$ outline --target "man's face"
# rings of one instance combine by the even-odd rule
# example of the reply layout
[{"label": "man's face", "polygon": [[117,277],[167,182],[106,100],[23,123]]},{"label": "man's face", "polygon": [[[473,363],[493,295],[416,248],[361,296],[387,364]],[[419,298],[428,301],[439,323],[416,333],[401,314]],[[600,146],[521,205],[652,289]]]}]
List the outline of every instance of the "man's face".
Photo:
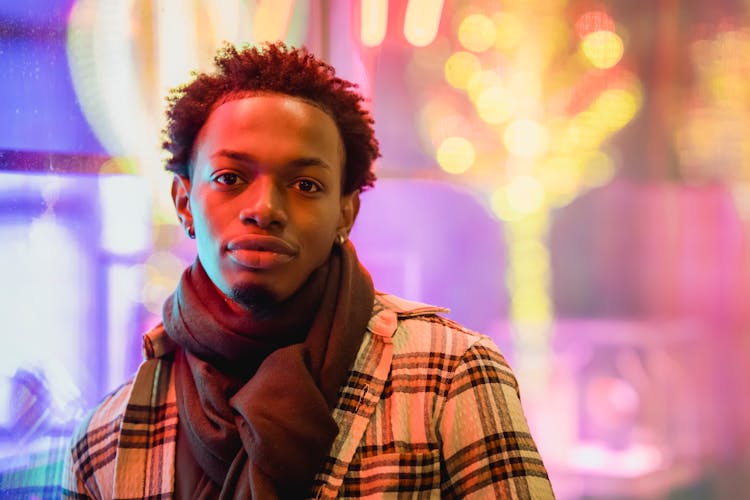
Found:
[{"label": "man's face", "polygon": [[211,280],[225,295],[244,305],[251,305],[249,297],[262,297],[275,301],[285,300],[301,287],[313,271],[327,260],[338,233],[348,234],[358,210],[358,194],[342,195],[343,146],[336,124],[328,114],[315,106],[291,96],[272,94],[241,98],[221,104],[211,114],[198,135],[194,148],[191,179],[176,176],[172,187],[173,197],[181,221],[194,227],[199,258]]}]

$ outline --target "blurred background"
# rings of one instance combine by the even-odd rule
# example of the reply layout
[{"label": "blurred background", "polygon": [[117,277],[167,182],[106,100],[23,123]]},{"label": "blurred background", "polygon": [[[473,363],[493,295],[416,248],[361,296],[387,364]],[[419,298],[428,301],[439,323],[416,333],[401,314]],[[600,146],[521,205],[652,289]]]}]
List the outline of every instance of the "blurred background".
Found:
[{"label": "blurred background", "polygon": [[5,497],[56,497],[61,449],[77,421],[106,394],[128,378],[140,363],[140,334],[160,320],[161,305],[196,252],[176,223],[160,149],[166,93],[197,70],[210,70],[213,53],[224,41],[240,45],[280,39],[310,48],[368,96],[383,154],[377,165],[378,184],[362,196],[363,207],[352,237],[379,290],[452,308],[450,317],[494,338],[520,379],[524,407],[559,499],[733,499],[750,497],[750,188],[750,14],[748,0],[90,0],[27,0],[0,2],[0,243],[0,492]]}]

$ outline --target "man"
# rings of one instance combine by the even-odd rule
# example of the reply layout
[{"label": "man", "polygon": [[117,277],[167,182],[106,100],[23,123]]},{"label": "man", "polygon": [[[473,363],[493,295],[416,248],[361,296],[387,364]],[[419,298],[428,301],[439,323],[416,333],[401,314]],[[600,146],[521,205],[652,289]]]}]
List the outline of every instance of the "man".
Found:
[{"label": "man", "polygon": [[444,310],[376,292],[347,237],[358,212],[360,191],[373,185],[372,164],[379,154],[370,116],[351,83],[336,78],[332,68],[305,51],[274,44],[258,49],[224,48],[216,58],[217,72],[201,75],[171,94],[165,147],[171,154],[167,168],[175,173],[171,192],[182,227],[197,244],[197,257],[164,307],[163,322],[144,337],[146,359],[133,380],[105,399],[74,436],[66,486],[69,495],[102,498],[329,498],[342,497],[551,498],[552,490],[521,410],[516,380],[492,341],[439,316]]}]

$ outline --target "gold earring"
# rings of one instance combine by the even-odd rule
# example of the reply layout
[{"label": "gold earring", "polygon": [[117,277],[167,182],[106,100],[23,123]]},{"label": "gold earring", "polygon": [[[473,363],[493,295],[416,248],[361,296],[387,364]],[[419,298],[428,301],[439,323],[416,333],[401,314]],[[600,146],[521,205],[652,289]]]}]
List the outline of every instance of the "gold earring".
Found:
[{"label": "gold earring", "polygon": [[340,246],[341,246],[345,243],[347,239],[346,235],[342,234],[338,234],[336,238],[336,243]]}]

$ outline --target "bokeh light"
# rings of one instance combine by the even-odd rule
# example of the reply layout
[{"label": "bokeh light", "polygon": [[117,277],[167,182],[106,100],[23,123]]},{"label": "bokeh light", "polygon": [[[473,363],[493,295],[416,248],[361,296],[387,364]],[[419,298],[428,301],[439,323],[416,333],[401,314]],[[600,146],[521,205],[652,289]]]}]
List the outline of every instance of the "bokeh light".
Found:
[{"label": "bokeh light", "polygon": [[445,139],[440,145],[437,150],[436,157],[441,168],[448,173],[459,174],[467,171],[473,164],[475,160],[475,151],[471,142],[464,137],[454,136]]},{"label": "bokeh light", "polygon": [[360,35],[363,45],[367,47],[375,47],[380,45],[383,41],[385,37],[387,28],[388,8],[388,0],[362,0],[361,6]]},{"label": "bokeh light", "polygon": [[544,211],[538,211],[508,222],[507,233],[514,243],[509,249],[508,259],[509,265],[506,281],[507,287],[511,294],[511,312],[517,324],[517,334],[523,335],[518,338],[519,348],[529,353],[545,347],[549,333],[546,327],[552,319],[553,308],[548,291],[550,279],[549,251],[544,247],[543,238],[549,220]]},{"label": "bokeh light", "polygon": [[600,121],[599,116],[591,111],[587,110],[578,114],[569,120],[568,124],[561,137],[558,143],[563,147],[562,151],[572,153],[591,150],[597,148],[605,138],[606,128],[600,126]]},{"label": "bokeh light", "polygon": [[521,175],[513,178],[507,187],[507,191],[508,203],[511,209],[520,214],[530,214],[539,210],[543,207],[545,200],[545,193],[544,188],[541,184],[535,177],[528,175]]},{"label": "bokeh light", "polygon": [[486,51],[495,44],[496,36],[496,29],[495,24],[492,19],[482,14],[473,14],[465,18],[461,23],[458,30],[458,38],[461,45],[468,50],[479,53]]},{"label": "bokeh light", "polygon": [[512,94],[505,88],[500,86],[494,86],[486,89],[480,93],[476,101],[476,105],[477,111],[481,119],[490,124],[496,125],[506,122],[512,117],[515,110],[516,100]]},{"label": "bokeh light", "polygon": [[602,92],[592,104],[591,109],[597,116],[601,125],[613,131],[619,130],[634,118],[640,106],[640,96],[632,92],[622,89],[609,89]]},{"label": "bokeh light", "polygon": [[463,89],[467,87],[468,83],[475,73],[481,71],[481,64],[477,56],[469,52],[463,51],[458,51],[451,55],[447,60],[444,67],[444,75],[447,82],[452,86],[459,89]]},{"label": "bokeh light", "polygon": [[524,158],[534,158],[540,156],[546,151],[548,144],[548,133],[545,127],[534,120],[526,119],[518,119],[509,124],[504,133],[504,143],[508,150],[515,155]]},{"label": "bokeh light", "polygon": [[616,65],[622,59],[624,52],[624,44],[620,36],[611,31],[596,31],[585,36],[581,43],[581,51],[594,67],[601,69],[607,69]]},{"label": "bokeh light", "polygon": [[443,7],[443,0],[410,0],[407,5],[404,23],[404,36],[408,42],[417,47],[425,47],[433,42],[437,34]]},{"label": "bokeh light", "polygon": [[492,191],[490,198],[490,207],[492,212],[502,221],[512,221],[521,218],[523,215],[515,211],[510,205],[508,201],[507,190],[507,186],[502,186]]},{"label": "bokeh light", "polygon": [[548,159],[545,163],[537,176],[540,182],[544,187],[547,200],[550,204],[558,207],[571,201],[577,193],[580,187],[582,172],[578,158],[573,156],[557,156]]}]

